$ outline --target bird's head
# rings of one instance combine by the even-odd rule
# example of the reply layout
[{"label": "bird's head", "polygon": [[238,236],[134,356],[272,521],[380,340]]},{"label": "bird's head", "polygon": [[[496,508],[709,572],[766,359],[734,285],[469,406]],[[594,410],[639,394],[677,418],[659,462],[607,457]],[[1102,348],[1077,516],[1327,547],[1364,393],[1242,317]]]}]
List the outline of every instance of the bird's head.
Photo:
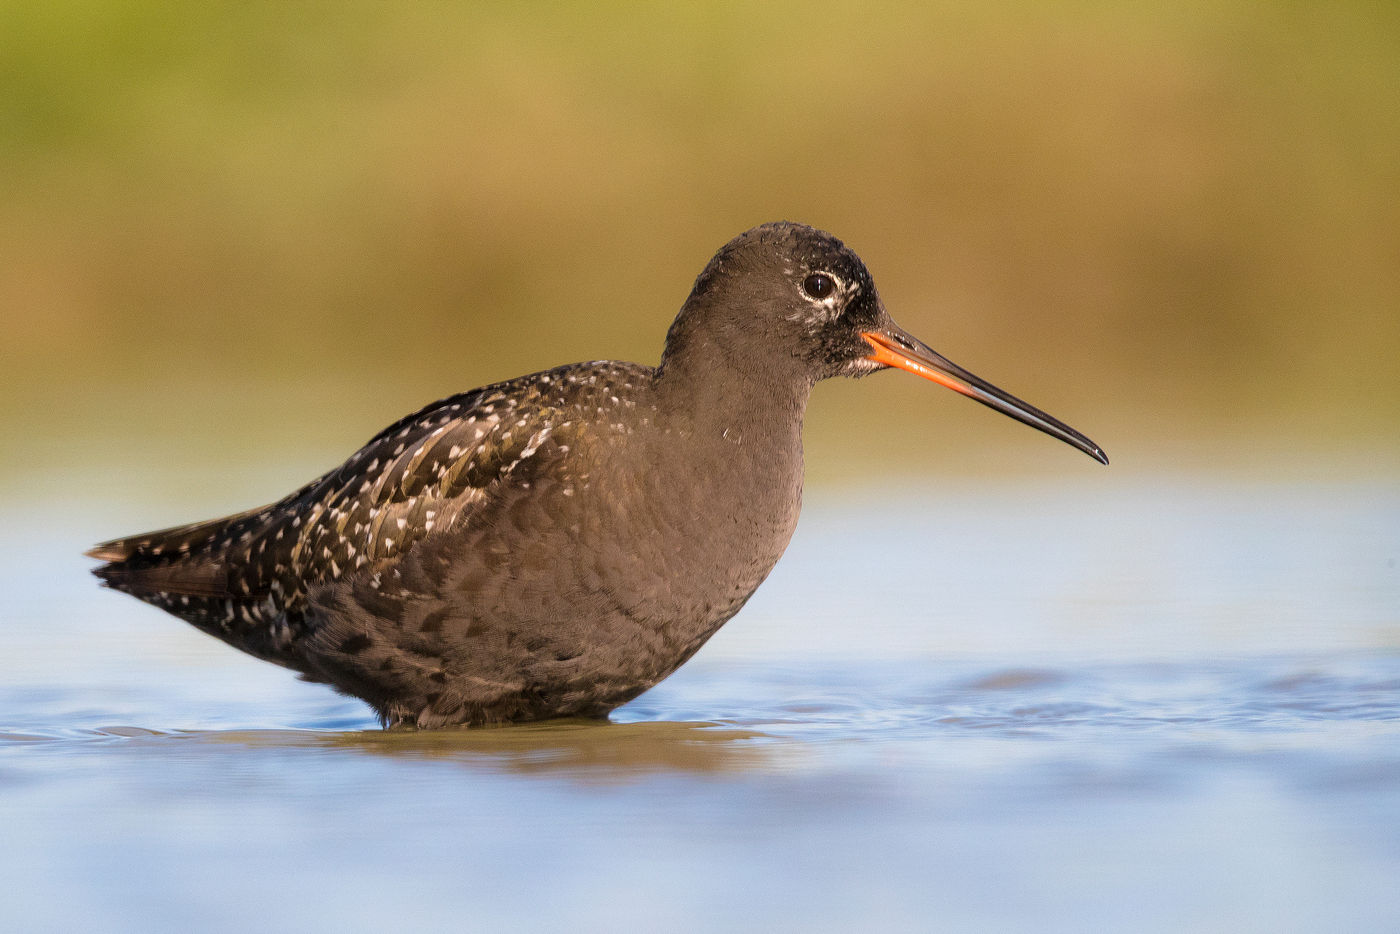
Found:
[{"label": "bird's head", "polygon": [[700,274],[691,294],[669,331],[661,371],[691,363],[712,370],[716,367],[762,379],[815,381],[836,376],[858,377],[891,367],[903,369],[956,391],[1065,442],[1106,464],[1108,458],[1096,444],[1069,426],[950,362],[897,325],[885,310],[869,272],[859,257],[834,236],[801,224],[782,222],[755,227],[725,244]]}]

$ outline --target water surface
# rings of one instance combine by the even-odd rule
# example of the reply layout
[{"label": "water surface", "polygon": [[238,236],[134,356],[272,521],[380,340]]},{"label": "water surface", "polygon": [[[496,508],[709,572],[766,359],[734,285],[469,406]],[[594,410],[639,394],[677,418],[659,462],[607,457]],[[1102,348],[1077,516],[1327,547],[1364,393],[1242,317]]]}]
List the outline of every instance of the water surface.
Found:
[{"label": "water surface", "polygon": [[685,668],[602,724],[567,722],[461,733],[383,734],[363,705],[239,655],[137,602],[95,589],[77,552],[127,519],[92,505],[15,516],[4,537],[0,655],[0,872],[8,882],[0,916],[12,930],[443,928],[459,929],[996,930],[1378,931],[1400,927],[1400,494],[1392,482],[1266,485],[1142,477],[1116,486],[951,482],[938,489],[862,499],[838,490],[814,490],[793,548],[748,608]]}]

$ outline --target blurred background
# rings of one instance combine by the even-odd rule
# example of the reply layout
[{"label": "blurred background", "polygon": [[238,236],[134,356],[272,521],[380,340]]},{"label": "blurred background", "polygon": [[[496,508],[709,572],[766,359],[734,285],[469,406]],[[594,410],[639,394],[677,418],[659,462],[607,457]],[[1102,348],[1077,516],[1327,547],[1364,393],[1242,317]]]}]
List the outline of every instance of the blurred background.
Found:
[{"label": "blurred background", "polygon": [[[4,918],[22,930],[262,930],[442,928],[588,930],[910,930],[1359,931],[1400,930],[1400,699],[1400,8],[1393,2],[959,3],[107,3],[0,0],[0,812]],[[147,606],[98,589],[80,552],[96,541],[268,503],[339,462],[382,427],[435,398],[557,364],[603,357],[655,363],[669,322],[715,249],[751,225],[786,217],[828,229],[861,253],[895,319],[951,359],[1087,433],[1114,458],[1110,467],[907,373],[822,384],[807,415],[807,510],[789,553],[743,613],[676,674],[598,727],[566,724],[428,737],[378,734],[365,706],[237,653]]]},{"label": "blurred background", "polygon": [[[334,5],[91,3],[0,4],[0,306],[5,312],[0,483],[29,498],[80,488],[105,495],[198,492],[213,512],[273,497],[335,462],[392,419],[442,395],[556,364],[606,356],[652,363],[694,277],[718,245],[755,223],[788,217],[832,230],[864,256],[895,319],[951,358],[1087,432],[1127,471],[1191,465],[1271,472],[1318,461],[1360,470],[1400,466],[1400,8],[1384,3],[1138,5],[1000,2],[980,4],[338,4]],[[809,414],[809,467],[815,483],[877,473],[1093,471],[1070,451],[934,387],[892,373],[862,384],[823,385]]]}]

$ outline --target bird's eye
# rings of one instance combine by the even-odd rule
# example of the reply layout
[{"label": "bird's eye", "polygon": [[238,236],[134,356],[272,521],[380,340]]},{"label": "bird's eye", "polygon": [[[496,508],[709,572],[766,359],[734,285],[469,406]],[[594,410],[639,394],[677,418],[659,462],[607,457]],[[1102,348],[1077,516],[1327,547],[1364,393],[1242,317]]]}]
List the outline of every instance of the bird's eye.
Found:
[{"label": "bird's eye", "polygon": [[808,275],[803,279],[801,286],[804,293],[814,299],[823,299],[833,294],[836,288],[833,278],[825,273],[816,272]]}]

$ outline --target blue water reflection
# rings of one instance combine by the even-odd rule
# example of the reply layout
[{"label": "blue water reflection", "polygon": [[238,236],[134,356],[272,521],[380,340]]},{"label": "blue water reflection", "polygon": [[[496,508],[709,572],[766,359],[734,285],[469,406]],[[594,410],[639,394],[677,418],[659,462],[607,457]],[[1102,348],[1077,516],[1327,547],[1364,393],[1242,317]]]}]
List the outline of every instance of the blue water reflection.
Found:
[{"label": "blue water reflection", "polygon": [[571,722],[452,734],[382,734],[362,705],[238,655],[153,610],[96,590],[84,576],[80,547],[111,532],[97,507],[20,522],[6,536],[0,641],[0,871],[9,882],[2,914],[12,929],[472,929],[979,930],[1386,930],[1400,919],[1400,669],[1400,493],[1388,482],[1266,487],[1142,479],[1112,490],[961,483],[879,502],[817,489],[790,553],[750,606],[683,670],[600,725]]}]

